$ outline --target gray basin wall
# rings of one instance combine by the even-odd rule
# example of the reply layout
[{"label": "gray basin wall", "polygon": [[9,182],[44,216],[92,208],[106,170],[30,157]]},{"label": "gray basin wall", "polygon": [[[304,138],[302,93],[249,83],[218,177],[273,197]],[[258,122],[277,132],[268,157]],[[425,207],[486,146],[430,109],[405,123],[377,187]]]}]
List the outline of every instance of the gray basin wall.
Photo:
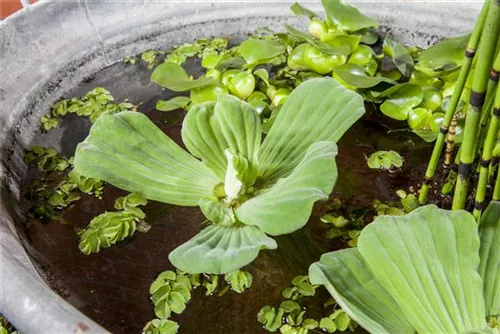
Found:
[{"label": "gray basin wall", "polygon": [[[31,144],[39,128],[39,118],[48,112],[50,106],[71,89],[100,70],[130,55],[138,54],[148,49],[167,49],[175,45],[210,36],[226,36],[246,34],[265,26],[279,32],[286,22],[306,29],[307,19],[293,17],[288,9],[292,1],[185,2],[177,1],[40,1],[1,22],[0,143],[0,262],[0,310],[22,333],[101,333],[106,331],[49,289],[30,259],[31,250],[23,229],[25,213],[22,209],[21,182],[26,173],[26,166],[23,161],[24,149]],[[362,1],[353,3],[368,15],[378,19],[385,28],[381,30],[400,42],[425,47],[445,36],[457,36],[471,31],[482,2],[455,3],[451,2],[388,2]],[[318,12],[322,12],[320,3],[308,1],[307,6]],[[57,149],[61,147],[56,135],[52,146]]]}]

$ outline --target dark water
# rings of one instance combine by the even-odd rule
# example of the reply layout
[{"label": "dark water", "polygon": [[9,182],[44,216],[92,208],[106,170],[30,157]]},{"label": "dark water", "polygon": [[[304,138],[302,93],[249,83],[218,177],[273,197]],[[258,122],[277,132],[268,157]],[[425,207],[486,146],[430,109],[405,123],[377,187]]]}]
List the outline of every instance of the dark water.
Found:
[{"label": "dark water", "polygon": [[[93,255],[85,256],[79,252],[77,235],[74,228],[84,228],[93,217],[107,210],[112,211],[115,199],[126,193],[107,185],[103,201],[86,195],[62,214],[66,224],[54,221],[45,224],[32,220],[28,231],[31,253],[49,284],[60,294],[81,311],[114,333],[139,333],[146,322],[154,318],[153,309],[148,292],[149,286],[159,272],[172,268],[167,257],[168,253],[201,230],[204,218],[198,208],[177,207],[150,201],[146,208],[147,222],[153,226],[147,233],[136,233],[134,237]],[[172,318],[180,323],[180,333],[234,333],[243,334],[266,333],[256,319],[257,312],[265,305],[278,306],[282,299],[280,294],[294,276],[307,273],[308,265],[319,259],[320,253],[347,246],[342,242],[327,240],[324,236],[327,228],[318,220],[326,211],[329,203],[318,203],[307,227],[293,234],[276,238],[279,246],[278,250],[261,252],[257,260],[245,268],[254,275],[252,288],[241,295],[229,292],[222,296],[204,296],[203,289],[197,289],[185,312]],[[331,198],[341,198],[347,209],[363,208],[370,205],[373,199],[385,201],[396,200],[395,190],[416,187],[422,176],[431,147],[409,132],[391,131],[405,125],[401,123],[383,124],[371,105],[366,105],[369,113],[347,132],[339,144],[338,168],[340,177]],[[179,143],[183,111],[162,113],[153,109],[157,100],[170,98],[170,94],[149,82],[150,71],[141,65],[117,64],[104,70],[74,90],[69,96],[80,96],[97,86],[105,87],[120,101],[127,98],[134,104],[140,104],[139,110],[147,113],[162,130]],[[90,127],[89,121],[69,115],[60,130],[62,155],[73,156],[77,143],[85,138]],[[402,170],[394,174],[368,169],[365,158],[375,151],[395,149],[406,159]],[[53,131],[37,137],[35,144],[46,145],[53,142]],[[309,316],[325,312],[320,306],[311,304],[307,307]],[[323,300],[327,298],[323,290]]]}]

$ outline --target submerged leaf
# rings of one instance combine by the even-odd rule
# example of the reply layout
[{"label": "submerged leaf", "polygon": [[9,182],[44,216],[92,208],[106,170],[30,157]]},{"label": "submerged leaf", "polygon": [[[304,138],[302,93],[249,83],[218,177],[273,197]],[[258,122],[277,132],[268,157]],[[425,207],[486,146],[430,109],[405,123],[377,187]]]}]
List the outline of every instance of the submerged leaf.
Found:
[{"label": "submerged leaf", "polygon": [[479,232],[481,243],[479,254],[480,259],[479,273],[483,280],[483,290],[487,316],[493,316],[500,315],[500,226],[500,202],[492,201],[482,215],[479,226]]},{"label": "submerged leaf", "polygon": [[363,99],[356,93],[347,90],[334,79],[326,78],[320,79],[311,79],[298,86],[288,97],[277,116],[271,129],[262,144],[259,154],[259,177],[268,182],[274,183],[280,178],[288,176],[301,161],[309,148],[313,143],[326,140],[336,142],[341,138],[345,131],[365,113]]},{"label": "submerged leaf", "polygon": [[331,24],[333,24],[343,30],[352,31],[356,31],[365,28],[371,27],[375,27],[375,28],[379,26],[379,22],[364,15],[356,8],[349,5],[343,3],[339,0],[321,0],[326,13],[327,21]]},{"label": "submerged leaf", "polygon": [[277,248],[276,242],[272,239],[266,236],[264,232],[255,226],[237,224],[232,226],[213,225],[209,226],[194,237],[174,250],[169,255],[169,259],[173,265],[183,271],[193,274],[198,273],[224,274],[238,269],[246,265],[255,259],[261,249],[273,249]]},{"label": "submerged leaf", "polygon": [[189,78],[189,76],[183,68],[179,65],[175,63],[170,62],[166,62],[158,66],[153,72],[151,76],[151,80],[161,86],[176,92],[187,91],[195,88],[199,88],[207,86],[216,83],[214,79],[210,77],[201,78],[194,80]]},{"label": "submerged leaf", "polygon": [[106,114],[100,117],[91,129],[90,134],[77,148],[74,163],[76,171],[81,175],[105,181],[121,189],[142,194],[146,198],[176,205],[191,206],[197,206],[200,199],[212,195],[215,185],[220,182],[216,175],[202,163],[187,153],[161,131],[147,116],[137,112],[123,112],[116,114]]},{"label": "submerged leaf", "polygon": [[486,327],[481,277],[477,270],[479,263],[479,240],[476,223],[472,215],[464,211],[446,211],[431,205],[416,209],[405,216],[379,216],[363,230],[358,241],[358,249],[374,276],[397,302],[401,311],[416,330],[421,333],[458,333]]},{"label": "submerged leaf", "polygon": [[[407,321],[401,312],[397,303],[380,283],[375,279],[358,250],[353,248],[324,254],[319,262],[313,264],[309,269],[309,275],[312,283],[324,285],[341,308],[346,312],[360,325],[371,333],[384,333],[388,334],[395,333],[414,333],[414,329]],[[332,322],[322,321],[324,328],[336,329],[338,325],[333,326]]]},{"label": "submerged leaf", "polygon": [[238,219],[246,224],[256,225],[269,235],[276,235],[290,233],[304,226],[308,221],[314,201],[327,199],[332,190],[337,178],[337,170],[334,158],[337,153],[337,148],[334,142],[325,141],[313,143],[302,160],[288,177],[279,180],[274,186],[242,204],[235,212]]}]

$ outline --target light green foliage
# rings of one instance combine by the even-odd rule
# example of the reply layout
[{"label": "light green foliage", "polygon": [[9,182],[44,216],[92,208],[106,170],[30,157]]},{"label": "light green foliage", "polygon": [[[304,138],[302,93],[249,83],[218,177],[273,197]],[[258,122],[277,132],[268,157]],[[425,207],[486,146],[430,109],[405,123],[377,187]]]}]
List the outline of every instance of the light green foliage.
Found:
[{"label": "light green foliage", "polygon": [[189,279],[185,274],[181,274],[170,271],[161,272],[153,283],[152,283],[149,291],[151,295],[151,299],[155,307],[155,314],[160,319],[168,319],[172,312],[178,314],[182,313],[186,309],[186,304],[191,298],[192,285]]},{"label": "light green foliage", "polygon": [[[184,121],[182,135],[184,143],[193,156],[183,150],[155,126],[145,115],[129,112],[103,116],[92,128],[89,137],[78,146],[75,161],[76,169],[84,175],[104,180],[122,189],[143,194],[147,198],[173,204],[191,206],[200,205],[203,211],[214,223],[169,254],[169,259],[178,268],[189,273],[223,274],[236,270],[252,261],[262,248],[275,249],[277,244],[266,233],[273,235],[289,233],[304,226],[308,219],[315,201],[328,198],[337,177],[335,164],[336,142],[343,134],[364,112],[362,100],[356,93],[348,92],[333,79],[311,79],[302,84],[289,95],[267,136],[262,143],[261,118],[250,105],[234,97],[222,95],[214,102],[200,104],[191,108]],[[281,216],[276,216],[276,206],[280,207]]]},{"label": "light green foliage", "polygon": [[209,77],[205,77],[197,79],[192,79],[180,65],[170,62],[166,62],[156,67],[151,76],[151,80],[162,87],[169,89],[176,92],[188,91],[197,88],[207,87],[215,82],[213,78]]},{"label": "light green foliage", "polygon": [[52,148],[45,148],[39,145],[35,145],[25,150],[24,162],[29,165],[35,161],[38,171],[43,172],[52,172],[56,171],[61,172],[65,170],[69,165],[68,160],[58,155],[57,151]]},{"label": "light green foliage", "polygon": [[302,16],[306,16],[312,19],[320,16],[316,13],[300,5],[299,3],[295,2],[290,8],[292,12],[296,15]]},{"label": "light green foliage", "polygon": [[394,151],[377,151],[370,156],[367,161],[368,167],[373,169],[392,170],[395,168],[402,168],[404,159],[396,152]]},{"label": "light green foliage", "polygon": [[252,284],[253,277],[252,274],[246,271],[236,270],[225,275],[224,278],[227,283],[230,284],[230,288],[234,291],[238,293],[241,293],[250,287]]},{"label": "light green foliage", "polygon": [[321,319],[319,323],[319,327],[329,333],[333,333],[338,331],[342,332],[348,330],[352,332],[356,329],[357,323],[350,318],[348,314],[343,311],[342,309],[338,309],[331,314],[327,317]]},{"label": "light green foliage", "polygon": [[128,56],[130,57],[125,57],[123,60],[123,61],[125,64],[129,64],[133,65],[136,64],[137,59],[136,58],[135,56]]},{"label": "light green foliage", "polygon": [[420,51],[417,67],[418,70],[426,69],[438,72],[455,67],[460,66],[461,63],[464,56],[464,50],[466,49],[467,43],[470,37],[470,34],[453,38],[446,38],[442,41],[421,52]]},{"label": "light green foliage", "polygon": [[326,233],[326,237],[330,239],[334,239],[341,238],[346,241],[350,247],[355,247],[359,234],[364,226],[365,212],[360,213],[362,214],[354,214],[353,212],[349,218],[339,215],[327,214],[321,217],[321,221],[330,227]]},{"label": "light green foliage", "polygon": [[308,276],[300,275],[293,278],[291,282],[293,286],[283,289],[282,294],[284,298],[293,300],[297,300],[302,297],[309,296],[314,296],[317,286],[310,283]]},{"label": "light green foliage", "polygon": [[379,24],[378,22],[364,15],[356,8],[343,3],[339,0],[321,0],[326,13],[327,22],[329,26],[334,26],[338,29],[349,31],[357,31],[364,28],[372,27],[376,28]]},{"label": "light green foliage", "polygon": [[[491,300],[496,300],[494,295],[485,293],[498,284],[498,264],[496,253],[490,249],[499,235],[498,202],[492,202],[479,226],[479,234],[474,217],[465,211],[445,211],[431,205],[419,208],[402,217],[379,216],[361,232],[357,249],[343,250],[323,255],[319,263],[312,264],[309,273],[312,283],[325,285],[344,311],[368,331],[374,333],[412,333],[416,331],[422,333],[441,333],[478,332],[486,327],[486,317],[490,311]],[[490,325],[495,321],[490,318]]]},{"label": "light green foliage", "polygon": [[61,118],[69,113],[74,113],[79,116],[86,116],[93,124],[104,112],[114,113],[126,110],[135,110],[136,107],[132,104],[126,101],[119,103],[115,103],[114,98],[109,91],[101,87],[97,87],[90,91],[84,96],[80,98],[64,99],[54,104],[51,108],[51,113],[42,117],[40,121],[43,129],[47,131],[56,127],[61,123]]},{"label": "light green foliage", "polygon": [[178,46],[168,53],[164,61],[174,63],[180,65],[184,64],[187,59],[191,57],[205,58],[209,55],[214,55],[225,54],[228,40],[220,38],[216,38],[212,39],[202,39],[197,41],[193,43],[188,43]]},{"label": "light green foliage", "polygon": [[122,211],[112,212],[106,212],[93,218],[85,230],[81,232],[79,247],[83,254],[87,255],[98,252],[103,248],[106,248],[133,235],[137,228],[137,223],[141,221],[145,218],[145,213],[136,206],[146,205],[146,199],[139,195],[132,193],[125,197],[118,198],[115,202],[115,208]]},{"label": "light green foliage", "polygon": [[142,331],[142,334],[175,334],[178,332],[179,326],[177,323],[171,320],[163,319],[154,319],[146,324]]},{"label": "light green foliage", "polygon": [[156,109],[162,111],[171,111],[179,109],[187,109],[188,105],[190,104],[191,100],[189,97],[181,96],[177,96],[165,101],[161,100],[158,100],[156,104]]},{"label": "light green foliage", "polygon": [[406,120],[410,112],[422,102],[423,98],[423,91],[421,87],[411,83],[404,83],[395,86],[381,93],[378,98],[385,97],[385,101],[380,106],[380,110],[388,117],[398,120]]},{"label": "light green foliage", "polygon": [[253,65],[261,63],[268,63],[274,58],[280,55],[284,54],[285,50],[284,46],[278,42],[274,40],[248,39],[242,43],[239,47],[239,52],[246,62]]},{"label": "light green foliage", "polygon": [[163,52],[158,50],[150,49],[152,50],[145,51],[145,52],[141,54],[141,60],[146,64],[147,64],[148,69],[152,69],[155,66],[157,58],[159,55],[163,54]]},{"label": "light green foliage", "polygon": [[282,318],[284,315],[284,310],[281,308],[276,309],[276,308],[268,306],[264,306],[259,312],[257,316],[257,320],[264,325],[265,329],[271,332],[274,332],[279,329],[282,325]]}]

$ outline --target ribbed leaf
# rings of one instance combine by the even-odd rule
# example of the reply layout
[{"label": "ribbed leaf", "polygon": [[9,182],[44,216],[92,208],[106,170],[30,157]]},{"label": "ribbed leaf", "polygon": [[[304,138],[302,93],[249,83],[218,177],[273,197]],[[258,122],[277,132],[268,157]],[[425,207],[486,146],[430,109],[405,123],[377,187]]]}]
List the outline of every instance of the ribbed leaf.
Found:
[{"label": "ribbed leaf", "polygon": [[396,333],[414,333],[415,331],[401,312],[396,302],[374,277],[358,250],[354,248],[342,250],[325,254],[321,257],[320,261],[313,264],[309,269],[309,277],[312,284],[323,284],[328,290],[332,296],[345,312],[360,325],[371,333],[385,333],[389,334]]},{"label": "ribbed leaf", "polygon": [[482,288],[482,281],[477,270],[479,263],[479,238],[477,232],[477,225],[472,215],[464,211],[448,211],[439,209],[435,206],[431,205],[417,209],[405,216],[381,216],[363,230],[358,241],[358,249],[370,268],[374,276],[397,302],[402,312],[418,333],[456,333],[479,328],[486,326]]},{"label": "ribbed leaf", "polygon": [[337,168],[334,159],[337,153],[337,145],[332,142],[324,141],[313,144],[309,149],[301,162],[288,177],[281,179],[271,188],[262,192],[255,197],[243,203],[235,212],[238,219],[246,224],[257,225],[267,234],[276,235],[289,233],[301,228],[306,224],[310,216],[314,202],[321,199],[326,200],[331,192],[337,179]]},{"label": "ribbed leaf", "polygon": [[266,236],[262,230],[255,226],[241,225],[222,226],[220,225],[210,225],[194,237],[182,245],[177,248],[169,254],[169,259],[175,267],[185,272],[193,274],[198,273],[224,274],[240,268],[251,262],[255,259],[262,248],[274,249],[278,247],[274,240]]},{"label": "ribbed leaf", "polygon": [[483,290],[487,316],[500,315],[500,202],[491,202],[481,218],[479,226],[479,231],[481,243],[479,255],[481,260],[480,261],[479,272],[483,280]]},{"label": "ribbed leaf", "polygon": [[308,80],[295,89],[289,96],[279,113],[274,124],[263,143],[259,155],[259,176],[267,181],[274,182],[280,178],[288,176],[303,158],[307,150],[313,143],[326,140],[336,142],[340,139],[347,129],[363,115],[364,111],[363,99],[357,93],[347,90],[334,79],[326,78]]},{"label": "ribbed leaf", "polygon": [[220,95],[216,103],[211,102],[198,105],[192,108],[187,115],[183,123],[182,134],[183,141],[190,152],[197,157],[202,159],[204,163],[216,173],[220,180],[224,180],[227,167],[227,158],[224,152],[229,147],[249,160],[252,168],[256,168],[257,154],[261,140],[261,125],[259,116],[251,106],[235,97],[228,95]]},{"label": "ribbed leaf", "polygon": [[121,189],[142,194],[145,198],[172,204],[187,206],[197,206],[200,198],[212,195],[214,187],[219,181],[212,171],[181,148],[150,121],[146,115],[136,112],[123,112],[116,114],[105,114],[101,116],[91,129],[90,134],[85,141],[78,145],[75,157],[75,168],[79,174],[105,181]]}]

